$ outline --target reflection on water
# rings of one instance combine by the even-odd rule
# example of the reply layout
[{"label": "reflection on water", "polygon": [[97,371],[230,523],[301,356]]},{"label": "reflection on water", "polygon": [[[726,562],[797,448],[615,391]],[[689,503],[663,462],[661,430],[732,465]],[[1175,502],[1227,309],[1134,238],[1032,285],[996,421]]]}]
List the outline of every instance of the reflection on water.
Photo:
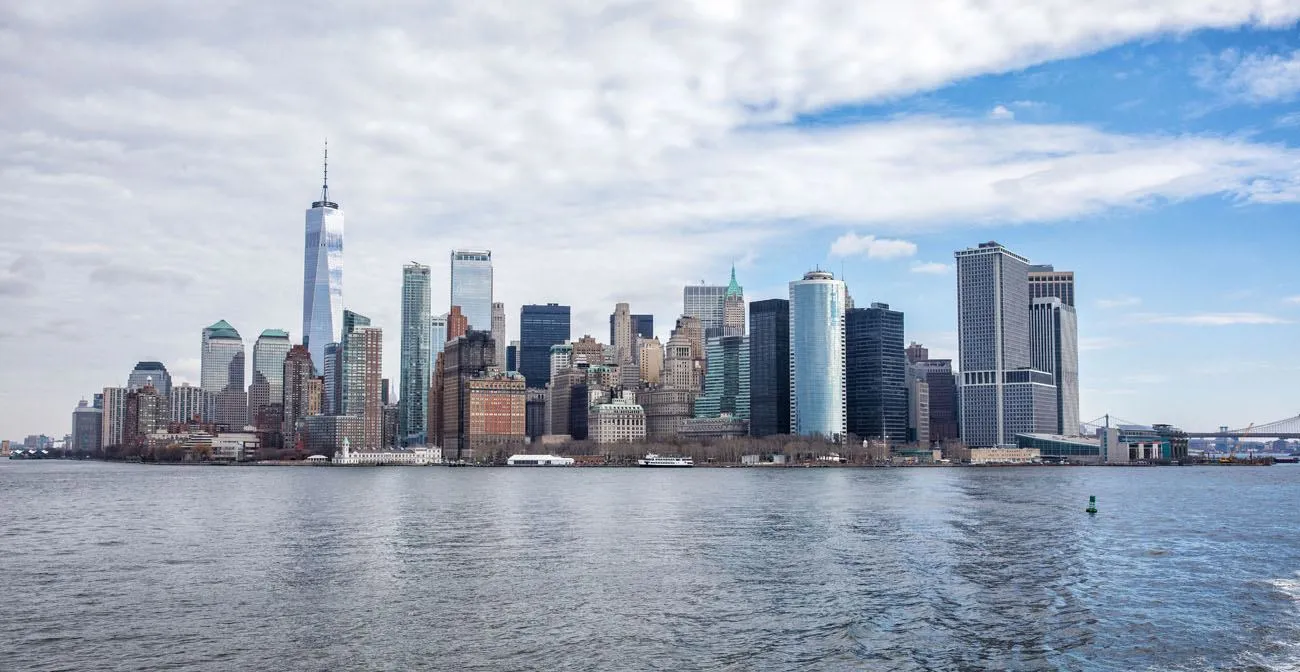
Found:
[{"label": "reflection on water", "polygon": [[[196,468],[56,462],[0,463],[0,545],[9,561],[0,598],[1,669],[842,669],[1293,669],[1300,661],[1300,534],[1279,503],[1294,501],[1300,468],[738,469],[636,470]],[[1089,495],[1097,495],[1101,513],[1093,518],[1082,513]]]}]

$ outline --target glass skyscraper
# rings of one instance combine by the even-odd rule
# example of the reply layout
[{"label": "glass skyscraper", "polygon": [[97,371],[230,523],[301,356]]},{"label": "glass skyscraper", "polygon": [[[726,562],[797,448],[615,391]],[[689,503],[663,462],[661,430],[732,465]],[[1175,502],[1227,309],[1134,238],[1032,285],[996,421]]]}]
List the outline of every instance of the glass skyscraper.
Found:
[{"label": "glass skyscraper", "polygon": [[343,309],[342,286],[344,217],[338,205],[328,199],[327,172],[327,153],[326,149],[326,166],[321,198],[306,213],[306,227],[304,251],[303,318],[303,344],[308,347],[314,364],[322,372],[326,345],[339,340]]},{"label": "glass skyscraper", "polygon": [[468,329],[475,330],[488,331],[492,330],[493,272],[490,250],[452,250],[451,257],[450,305],[459,306],[468,323]]},{"label": "glass skyscraper", "polygon": [[722,336],[707,339],[706,358],[707,363],[703,393],[695,400],[694,415],[698,418],[716,418],[727,415],[737,419],[748,419],[750,415],[750,362],[749,339],[744,336]]},{"label": "glass skyscraper", "polygon": [[699,320],[705,338],[723,335],[724,327],[724,305],[728,290],[728,286],[713,286],[700,284],[685,286],[683,292],[683,315],[693,317]]},{"label": "glass skyscraper", "polygon": [[[278,431],[282,424],[283,402],[284,361],[292,345],[287,331],[275,329],[267,329],[262,332],[254,344],[253,354],[252,380],[248,389],[248,417],[264,431]],[[262,408],[276,404],[282,405],[279,413],[273,413],[274,427],[268,425],[266,429],[256,421]]]},{"label": "glass skyscraper", "polygon": [[431,273],[429,266],[415,263],[403,266],[402,301],[402,327],[400,361],[400,388],[398,406],[398,442],[404,444],[409,440],[422,441],[427,431],[428,395],[432,358]]},{"label": "glass skyscraper", "polygon": [[846,371],[848,431],[862,439],[881,439],[900,444],[907,441],[908,416],[907,363],[904,345],[904,316],[902,312],[890,310],[888,304],[874,303],[868,308],[852,308],[846,314]]},{"label": "glass skyscraper", "polygon": [[245,355],[244,346],[239,332],[224,319],[202,330],[200,387],[215,396],[215,413],[212,422],[236,431],[241,429],[248,423],[245,383]]},{"label": "glass skyscraper", "polygon": [[1079,435],[1080,430],[1079,399],[1077,318],[1074,307],[1055,297],[1032,299],[1030,312],[1031,351],[1034,369],[1052,373],[1056,386],[1057,426],[1054,433],[1067,436]]},{"label": "glass skyscraper", "polygon": [[846,286],[829,272],[815,271],[804,274],[802,280],[790,282],[790,371],[791,431],[799,435],[819,435],[832,440],[843,440],[847,435],[845,372],[845,336]]},{"label": "glass skyscraper", "polygon": [[169,397],[172,384],[171,377],[165,366],[161,362],[153,361],[140,361],[135,367],[127,379],[127,390],[136,391],[143,387],[148,383],[153,385],[165,399]]},{"label": "glass skyscraper", "polygon": [[521,307],[520,323],[519,372],[524,376],[528,388],[538,389],[545,388],[551,379],[551,346],[567,343],[570,339],[570,307],[551,303],[543,305],[525,305]]},{"label": "glass skyscraper", "polygon": [[790,302],[785,299],[772,299],[752,302],[749,306],[750,431],[753,436],[765,436],[790,433]]}]

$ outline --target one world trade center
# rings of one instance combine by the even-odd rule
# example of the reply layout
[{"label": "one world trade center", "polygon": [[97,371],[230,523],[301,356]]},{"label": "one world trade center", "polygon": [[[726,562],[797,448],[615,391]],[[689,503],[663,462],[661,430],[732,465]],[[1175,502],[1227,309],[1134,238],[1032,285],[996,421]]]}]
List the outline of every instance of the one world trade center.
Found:
[{"label": "one world trade center", "polygon": [[328,197],[328,146],[325,151],[324,176],[321,199],[313,203],[306,213],[303,300],[303,343],[309,351],[317,376],[323,373],[326,344],[338,341],[342,322],[342,285],[344,217],[337,203],[331,202]]}]

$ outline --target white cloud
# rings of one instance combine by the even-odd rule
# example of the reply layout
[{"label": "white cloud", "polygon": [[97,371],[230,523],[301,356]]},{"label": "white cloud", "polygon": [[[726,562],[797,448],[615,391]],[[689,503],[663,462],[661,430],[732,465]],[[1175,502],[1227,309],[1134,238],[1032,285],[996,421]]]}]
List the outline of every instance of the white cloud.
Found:
[{"label": "white cloud", "polygon": [[[4,309],[22,301],[24,320],[46,331],[94,332],[95,341],[51,348],[39,339],[9,338],[0,350],[0,437],[60,429],[77,397],[124,378],[137,358],[187,363],[197,351],[201,327],[225,317],[250,338],[266,327],[284,327],[299,337],[303,210],[314,197],[321,138],[331,137],[331,194],[347,212],[344,301],[386,329],[385,372],[397,378],[400,264],[413,258],[435,265],[435,297],[447,296],[445,254],[453,246],[486,246],[494,250],[498,298],[506,303],[513,333],[520,303],[550,300],[574,305],[574,333],[605,333],[609,311],[618,299],[659,315],[660,330],[680,308],[680,286],[703,275],[722,282],[729,257],[766,252],[816,226],[859,227],[900,243],[916,227],[1052,220],[1215,193],[1261,202],[1300,199],[1295,150],[1211,137],[1114,135],[1084,126],[913,117],[813,130],[784,126],[793,117],[843,104],[884,101],[982,74],[1013,71],[1138,39],[1214,27],[1286,26],[1300,17],[1295,3],[1197,1],[1086,3],[1056,0],[1021,4],[895,3],[887,7],[826,1],[735,9],[721,3],[648,3],[601,7],[585,0],[520,3],[505,17],[489,3],[455,2],[418,12],[408,3],[333,2],[316,13],[252,1],[187,5],[125,0],[109,3],[9,3],[0,24],[0,90],[10,92],[0,124],[5,254],[35,256],[46,268],[111,269],[98,278],[137,282],[123,291],[94,292],[89,270],[50,273],[35,286],[19,277],[0,289]],[[177,267],[191,275],[143,329],[116,317],[142,313],[142,289]]]},{"label": "white cloud", "polygon": [[939,275],[946,274],[953,270],[952,265],[938,262],[918,262],[913,263],[910,269],[911,272],[916,273]]},{"label": "white cloud", "polygon": [[905,240],[877,238],[873,235],[860,236],[850,231],[836,239],[832,244],[829,252],[832,257],[865,256],[871,259],[889,259],[913,256],[917,250],[917,244]]},{"label": "white cloud", "polygon": [[1291,321],[1275,316],[1252,312],[1233,312],[1231,313],[1201,313],[1181,315],[1161,314],[1153,314],[1138,316],[1141,321],[1154,324],[1169,324],[1193,326],[1263,325],[1287,324]]},{"label": "white cloud", "polygon": [[1253,103],[1293,100],[1300,92],[1300,49],[1287,54],[1273,54],[1259,53],[1242,56],[1230,49],[1221,53],[1216,61],[1203,67],[1198,73],[1203,84],[1218,88],[1231,98]]},{"label": "white cloud", "polygon": [[1286,297],[1282,300],[1286,303],[1293,304],[1300,304],[1300,295],[1295,295],[1297,296],[1292,296]]},{"label": "white cloud", "polygon": [[1096,301],[1096,305],[1100,308],[1107,309],[1113,308],[1132,307],[1140,305],[1142,302],[1139,297],[1127,296],[1105,299],[1100,299]]},{"label": "white cloud", "polygon": [[1107,350],[1122,347],[1127,343],[1123,340],[1111,337],[1080,337],[1078,341],[1078,348],[1080,352]]},{"label": "white cloud", "polygon": [[1015,113],[1003,105],[996,105],[988,114],[988,118],[995,120],[1011,120],[1015,118]]}]

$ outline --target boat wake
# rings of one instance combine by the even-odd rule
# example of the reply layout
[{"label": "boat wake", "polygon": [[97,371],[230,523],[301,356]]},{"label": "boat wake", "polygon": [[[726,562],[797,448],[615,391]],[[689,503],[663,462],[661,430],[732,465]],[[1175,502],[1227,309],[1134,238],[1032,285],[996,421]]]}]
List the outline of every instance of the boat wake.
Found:
[{"label": "boat wake", "polygon": [[1300,571],[1294,577],[1268,580],[1263,583],[1272,587],[1275,597],[1290,601],[1290,618],[1284,618],[1279,623],[1279,628],[1261,652],[1248,652],[1243,654],[1238,661],[1247,669],[1257,669],[1275,672],[1300,672]]}]

